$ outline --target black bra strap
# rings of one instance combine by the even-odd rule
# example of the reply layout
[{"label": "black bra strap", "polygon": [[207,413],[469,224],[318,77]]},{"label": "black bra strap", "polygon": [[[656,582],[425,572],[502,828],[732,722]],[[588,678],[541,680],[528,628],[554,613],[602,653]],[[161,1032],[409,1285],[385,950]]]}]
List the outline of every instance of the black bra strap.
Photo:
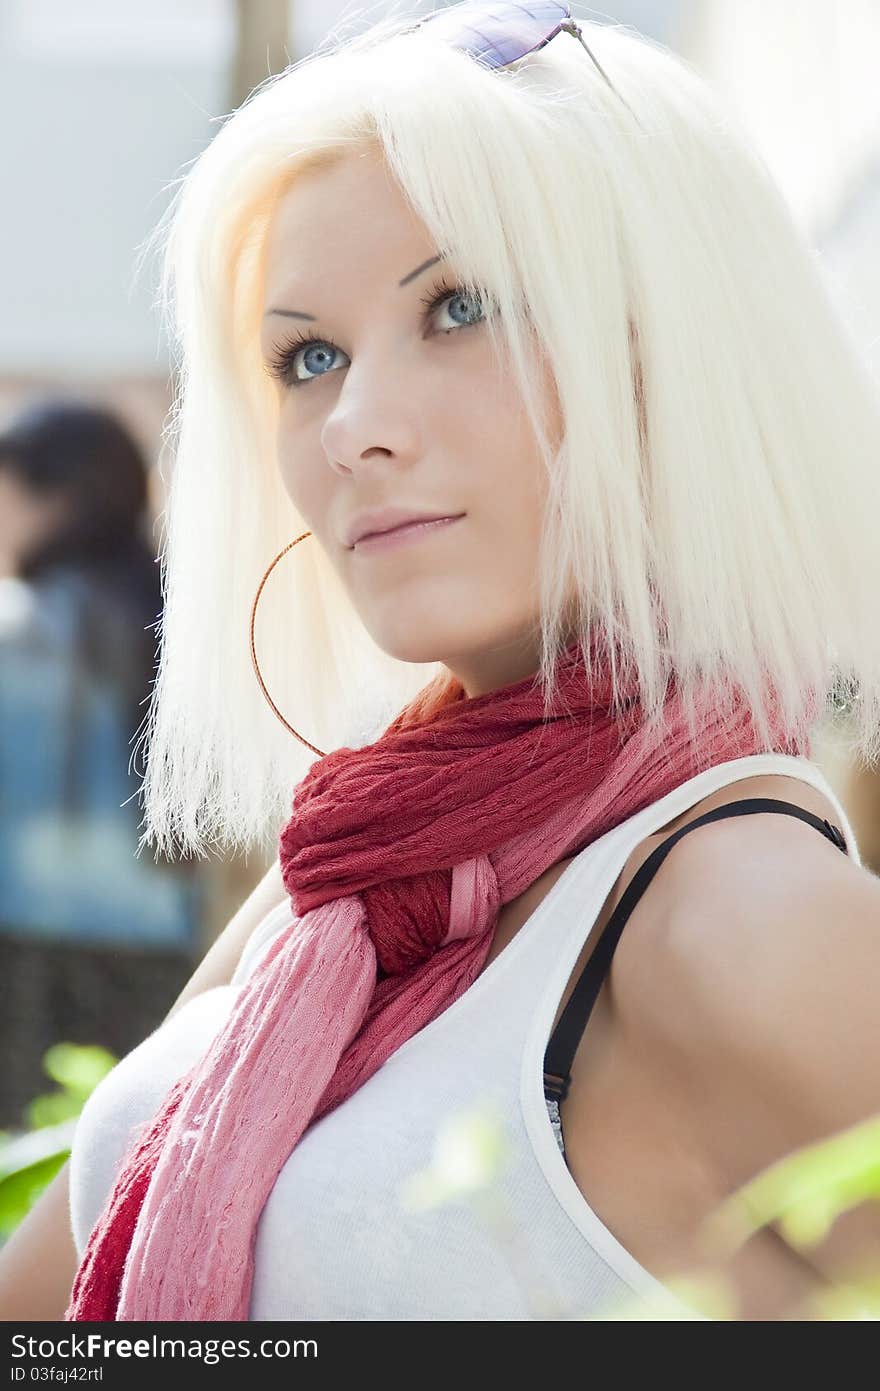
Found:
[{"label": "black bra strap", "polygon": [[625,924],[643,893],[668,853],[679,839],[703,824],[731,816],[762,812],[777,812],[796,816],[814,827],[834,843],[844,853],[848,853],[845,839],[838,827],[797,805],[779,799],[751,798],[728,804],[708,812],[673,833],[647,857],[634,876],[606,925],[578,980],[545,1050],[544,1065],[544,1088],[546,1097],[562,1101],[568,1092],[571,1064]]}]

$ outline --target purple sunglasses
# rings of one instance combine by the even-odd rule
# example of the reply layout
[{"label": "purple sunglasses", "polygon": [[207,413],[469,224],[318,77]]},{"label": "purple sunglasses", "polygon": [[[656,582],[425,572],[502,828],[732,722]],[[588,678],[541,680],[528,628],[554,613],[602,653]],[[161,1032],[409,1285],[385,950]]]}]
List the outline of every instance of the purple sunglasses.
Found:
[{"label": "purple sunglasses", "polygon": [[623,101],[583,38],[581,28],[571,17],[570,5],[533,0],[529,3],[482,3],[472,0],[429,15],[406,32],[431,24],[434,32],[447,39],[450,45],[468,53],[482,64],[492,69],[504,67],[541,48],[559,33],[565,31],[579,40],[605,81],[618,98]]}]

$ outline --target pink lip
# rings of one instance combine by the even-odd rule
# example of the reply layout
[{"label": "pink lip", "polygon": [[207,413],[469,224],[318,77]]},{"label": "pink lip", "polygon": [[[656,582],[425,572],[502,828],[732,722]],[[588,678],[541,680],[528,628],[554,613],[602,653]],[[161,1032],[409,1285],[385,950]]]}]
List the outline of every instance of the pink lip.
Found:
[{"label": "pink lip", "polygon": [[371,552],[399,547],[424,538],[429,532],[443,528],[460,519],[460,517],[448,517],[408,523],[384,532],[376,533],[362,538],[355,543],[354,549],[359,552]]}]

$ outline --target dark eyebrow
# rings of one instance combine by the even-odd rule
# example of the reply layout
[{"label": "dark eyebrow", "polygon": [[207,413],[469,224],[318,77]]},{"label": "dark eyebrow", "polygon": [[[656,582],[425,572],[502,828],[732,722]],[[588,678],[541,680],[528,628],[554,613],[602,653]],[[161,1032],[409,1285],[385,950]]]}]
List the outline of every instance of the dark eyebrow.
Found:
[{"label": "dark eyebrow", "polygon": [[[424,271],[442,259],[442,253],[429,259],[417,267],[398,282],[400,288],[409,283]],[[314,322],[317,317],[301,311],[296,311],[279,308],[274,308],[267,311],[264,318],[274,314],[301,319]]]}]

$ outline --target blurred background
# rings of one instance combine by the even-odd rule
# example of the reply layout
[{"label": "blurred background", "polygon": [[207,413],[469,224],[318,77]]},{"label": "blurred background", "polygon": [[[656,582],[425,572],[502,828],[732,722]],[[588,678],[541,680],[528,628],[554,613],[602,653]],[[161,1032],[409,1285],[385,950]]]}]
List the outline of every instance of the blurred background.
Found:
[{"label": "blurred background", "polygon": [[[0,1129],[25,1129],[27,1103],[47,1084],[42,1057],[57,1042],[100,1046],[121,1057],[161,1021],[200,957],[269,866],[255,856],[155,864],[151,850],[136,860],[142,768],[133,764],[135,735],[146,713],[156,661],[156,624],[160,611],[157,519],[164,505],[160,463],[163,424],[173,396],[169,355],[152,302],[155,266],[135,275],[139,249],[165,209],[174,182],[256,84],[306,53],[340,25],[355,31],[378,18],[387,6],[320,0],[157,0],[145,7],[110,0],[6,0],[0,11],[0,105],[5,213],[0,221],[0,986]],[[880,6],[874,1],[764,0],[611,0],[602,14],[574,3],[574,16],[629,25],[681,53],[733,103],[786,195],[874,372],[880,364],[880,88]],[[837,731],[822,726],[815,733],[815,756],[846,805],[866,864],[880,873],[879,779],[848,762]]]}]

